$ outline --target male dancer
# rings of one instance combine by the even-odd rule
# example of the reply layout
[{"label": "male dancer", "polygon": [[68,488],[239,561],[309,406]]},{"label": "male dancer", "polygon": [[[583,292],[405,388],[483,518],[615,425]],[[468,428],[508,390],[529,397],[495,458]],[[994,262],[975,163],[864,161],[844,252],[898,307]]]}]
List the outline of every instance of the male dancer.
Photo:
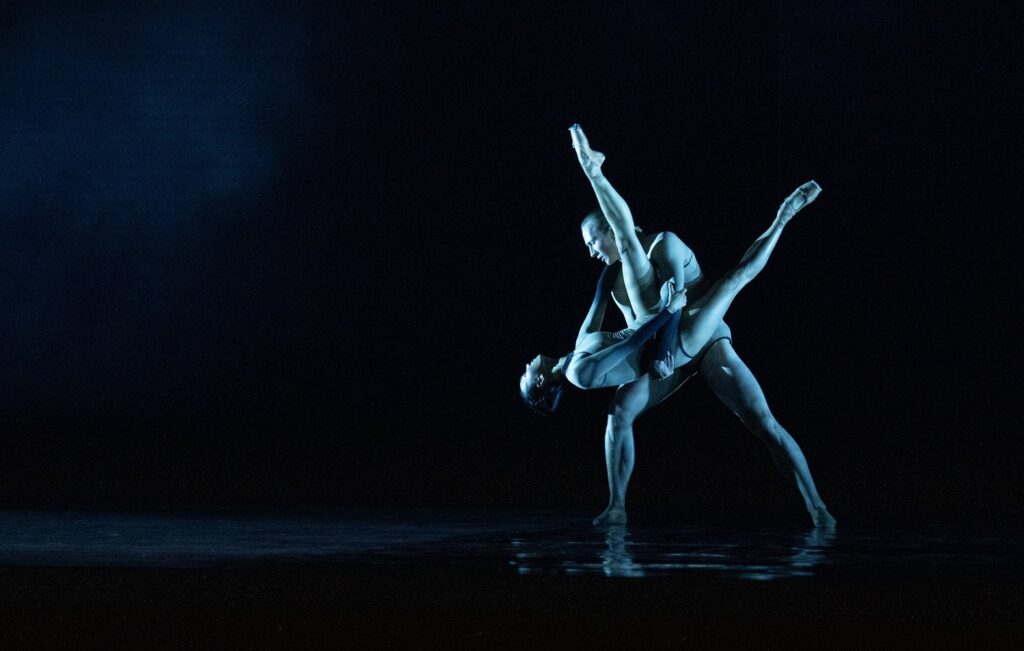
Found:
[{"label": "male dancer", "polygon": [[[626,523],[625,497],[635,458],[632,426],[637,417],[666,398],[699,371],[712,390],[768,448],[776,465],[797,487],[815,526],[834,527],[836,522],[818,494],[804,456],[795,440],[774,417],[755,377],[733,348],[728,327],[723,324],[723,329],[691,364],[679,368],[663,379],[648,374],[618,389],[610,407],[605,436],[605,451],[610,497],[608,507],[593,520],[595,525]],[[597,257],[609,266],[619,262],[621,255],[647,255],[655,274],[648,278],[624,278],[620,273],[610,293],[628,323],[633,323],[635,317],[655,310],[657,291],[668,279],[674,279],[676,287],[686,287],[691,304],[707,286],[693,252],[674,234],[668,231],[654,235],[633,234],[635,228],[629,207],[600,171],[603,155],[591,150],[582,129],[575,124],[570,131],[579,160],[593,188],[601,209],[585,217],[580,229],[591,257]],[[601,329],[603,307],[594,319],[588,319],[587,328]],[[636,246],[623,245],[628,241],[634,242]]]}]

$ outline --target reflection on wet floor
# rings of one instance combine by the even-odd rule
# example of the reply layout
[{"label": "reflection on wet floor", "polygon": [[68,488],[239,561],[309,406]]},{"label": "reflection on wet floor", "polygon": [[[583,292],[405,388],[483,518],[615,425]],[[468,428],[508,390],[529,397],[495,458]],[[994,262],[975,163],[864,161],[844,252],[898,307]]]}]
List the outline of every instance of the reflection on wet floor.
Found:
[{"label": "reflection on wet floor", "polygon": [[[565,546],[556,542],[546,541],[512,540],[512,546],[516,550],[514,562],[522,574],[560,570],[568,574],[600,572],[607,576],[638,577],[696,571],[721,573],[739,578],[761,580],[812,575],[812,568],[828,561],[826,551],[835,539],[835,530],[816,529],[806,533],[717,531],[700,528],[665,530],[637,529],[640,535],[634,535],[624,524],[603,528],[603,546],[599,543],[577,542],[579,553],[563,560],[560,566],[553,566],[552,561]],[[545,541],[554,547],[544,548]]]},{"label": "reflection on wet floor", "polygon": [[581,514],[448,512],[419,511],[187,513],[154,514],[62,512],[0,512],[0,566],[193,567],[287,562],[446,567],[452,569],[555,575],[602,575],[613,577],[692,576],[698,573],[747,580],[766,580],[812,576],[830,568],[879,574],[891,571],[1019,571],[1024,563],[1021,532],[941,531],[920,529],[798,530],[787,528],[629,525],[593,528]]}]

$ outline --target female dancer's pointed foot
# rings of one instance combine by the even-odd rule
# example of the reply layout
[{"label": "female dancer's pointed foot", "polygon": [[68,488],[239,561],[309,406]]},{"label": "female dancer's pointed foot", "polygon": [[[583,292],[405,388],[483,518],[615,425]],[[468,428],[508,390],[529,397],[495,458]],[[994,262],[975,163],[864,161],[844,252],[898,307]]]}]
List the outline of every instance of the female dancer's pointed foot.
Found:
[{"label": "female dancer's pointed foot", "polygon": [[574,124],[569,129],[572,141],[572,146],[575,150],[580,163],[586,175],[593,180],[601,175],[601,166],[605,160],[604,154],[591,149],[588,141],[582,129],[579,124]]},{"label": "female dancer's pointed foot", "polygon": [[815,527],[834,529],[836,526],[836,520],[828,511],[824,506],[815,509],[811,514]]},{"label": "female dancer's pointed foot", "polygon": [[609,506],[593,520],[593,526],[597,527],[611,525],[623,525],[627,523],[627,517],[625,509],[620,507],[615,507]]},{"label": "female dancer's pointed foot", "polygon": [[805,183],[799,187],[788,197],[783,202],[778,210],[777,219],[784,225],[798,212],[816,199],[821,192],[821,187],[813,180]]}]

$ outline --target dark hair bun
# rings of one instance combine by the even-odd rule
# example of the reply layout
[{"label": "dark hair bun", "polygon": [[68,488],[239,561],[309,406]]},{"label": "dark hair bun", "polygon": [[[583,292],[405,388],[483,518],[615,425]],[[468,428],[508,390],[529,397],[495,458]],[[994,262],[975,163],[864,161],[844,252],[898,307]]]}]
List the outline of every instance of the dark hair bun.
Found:
[{"label": "dark hair bun", "polygon": [[530,409],[536,413],[547,416],[552,414],[557,408],[559,404],[564,386],[562,382],[552,382],[543,387],[535,387],[530,391],[528,395],[523,396],[523,400]]}]

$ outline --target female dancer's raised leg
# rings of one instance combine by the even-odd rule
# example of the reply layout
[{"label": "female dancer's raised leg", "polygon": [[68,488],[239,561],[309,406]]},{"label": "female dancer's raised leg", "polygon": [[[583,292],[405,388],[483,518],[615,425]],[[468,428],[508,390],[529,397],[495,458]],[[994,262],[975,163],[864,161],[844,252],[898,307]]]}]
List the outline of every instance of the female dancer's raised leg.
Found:
[{"label": "female dancer's raised leg", "polygon": [[605,155],[591,149],[583,130],[577,123],[569,129],[574,149],[581,166],[590,182],[599,205],[615,237],[616,249],[622,264],[622,276],[628,297],[637,317],[659,312],[658,288],[655,284],[656,273],[639,240],[629,205],[605,177],[601,168],[605,160]]},{"label": "female dancer's raised leg", "polygon": [[[763,270],[785,226],[795,214],[817,198],[822,189],[815,181],[809,181],[798,188],[782,203],[772,224],[746,251],[737,266],[716,282],[699,303],[699,309],[690,311],[679,330],[679,338],[683,353],[691,356],[696,354],[712,335],[738,293]],[[689,360],[683,359],[677,365],[684,363]]]}]

